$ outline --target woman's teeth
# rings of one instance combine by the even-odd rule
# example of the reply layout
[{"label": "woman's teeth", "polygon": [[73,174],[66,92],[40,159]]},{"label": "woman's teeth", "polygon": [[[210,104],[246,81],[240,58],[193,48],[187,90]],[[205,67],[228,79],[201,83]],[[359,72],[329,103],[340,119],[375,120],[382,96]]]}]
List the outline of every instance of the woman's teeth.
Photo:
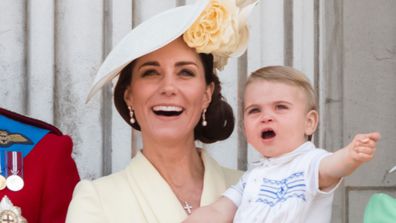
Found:
[{"label": "woman's teeth", "polygon": [[156,115],[169,116],[175,116],[179,115],[183,112],[183,108],[182,107],[174,106],[155,106],[154,105],[153,110]]},{"label": "woman's teeth", "polygon": [[183,109],[181,107],[175,106],[154,106],[153,109],[155,111],[168,111],[181,112]]}]

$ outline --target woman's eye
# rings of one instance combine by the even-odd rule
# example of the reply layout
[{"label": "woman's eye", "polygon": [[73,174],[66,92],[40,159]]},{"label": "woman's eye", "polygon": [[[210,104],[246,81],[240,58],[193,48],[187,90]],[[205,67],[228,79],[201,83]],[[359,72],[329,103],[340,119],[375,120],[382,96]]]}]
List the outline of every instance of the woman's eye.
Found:
[{"label": "woman's eye", "polygon": [[152,76],[158,74],[158,72],[157,71],[153,69],[148,69],[150,70],[145,70],[142,74],[141,76],[143,77]]},{"label": "woman's eye", "polygon": [[192,71],[187,69],[183,69],[180,71],[180,75],[188,77],[194,77],[195,75],[196,74]]}]

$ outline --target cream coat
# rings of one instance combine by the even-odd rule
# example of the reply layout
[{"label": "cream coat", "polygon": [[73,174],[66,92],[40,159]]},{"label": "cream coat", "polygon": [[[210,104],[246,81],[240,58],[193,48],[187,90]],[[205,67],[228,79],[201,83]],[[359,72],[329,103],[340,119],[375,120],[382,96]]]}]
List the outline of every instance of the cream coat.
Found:
[{"label": "cream coat", "polygon": [[[69,208],[66,222],[69,223],[102,223],[118,223],[122,222],[135,223],[169,223],[180,222],[186,218],[186,214],[182,206],[172,191],[170,187],[148,160],[139,152],[132,160],[126,169],[117,173],[91,181],[84,180],[79,183],[75,189]],[[204,185],[201,200],[201,206],[210,204],[224,192],[230,185],[235,183],[241,175],[239,171],[227,169],[222,167],[203,150],[201,154],[205,168],[204,179]]]}]

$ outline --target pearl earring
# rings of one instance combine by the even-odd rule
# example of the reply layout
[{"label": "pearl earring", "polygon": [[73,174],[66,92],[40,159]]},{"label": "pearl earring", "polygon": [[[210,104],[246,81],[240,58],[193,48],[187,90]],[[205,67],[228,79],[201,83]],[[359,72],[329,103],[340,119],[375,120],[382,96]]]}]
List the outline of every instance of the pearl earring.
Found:
[{"label": "pearl earring", "polygon": [[202,126],[205,126],[203,127],[207,126],[206,115],[206,108],[205,108],[202,114]]},{"label": "pearl earring", "polygon": [[134,116],[133,118],[134,113],[131,107],[129,106],[128,105],[130,119],[130,123],[132,124],[136,123],[135,122]]}]

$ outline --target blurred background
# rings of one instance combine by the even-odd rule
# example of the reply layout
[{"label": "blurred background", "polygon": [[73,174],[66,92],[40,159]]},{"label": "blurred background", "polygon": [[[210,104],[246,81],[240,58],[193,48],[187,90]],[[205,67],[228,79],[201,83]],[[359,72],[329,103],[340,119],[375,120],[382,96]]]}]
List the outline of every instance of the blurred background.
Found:
[{"label": "blurred background", "polygon": [[[333,223],[362,222],[364,209],[370,196],[381,191],[396,197],[396,173],[386,174],[388,170],[396,164],[396,99],[396,0],[261,0],[250,19],[251,38],[247,53],[240,58],[232,60],[219,75],[223,85],[223,92],[229,103],[233,106],[237,121],[233,135],[225,141],[208,145],[199,145],[205,148],[224,166],[246,170],[251,162],[260,157],[245,141],[241,126],[240,100],[243,83],[249,73],[263,66],[279,64],[292,66],[303,71],[308,75],[318,92],[321,118],[320,125],[314,140],[318,147],[333,151],[349,143],[355,134],[360,132],[379,131],[382,135],[375,158],[345,179],[336,194],[333,211]],[[82,178],[93,179],[123,169],[141,145],[139,132],[133,131],[121,119],[113,106],[112,97],[112,84],[108,85],[86,105],[85,99],[98,67],[115,44],[132,28],[153,15],[166,9],[195,2],[190,0],[0,0],[0,106],[54,124],[66,134],[72,135],[74,143],[73,155]]]}]

